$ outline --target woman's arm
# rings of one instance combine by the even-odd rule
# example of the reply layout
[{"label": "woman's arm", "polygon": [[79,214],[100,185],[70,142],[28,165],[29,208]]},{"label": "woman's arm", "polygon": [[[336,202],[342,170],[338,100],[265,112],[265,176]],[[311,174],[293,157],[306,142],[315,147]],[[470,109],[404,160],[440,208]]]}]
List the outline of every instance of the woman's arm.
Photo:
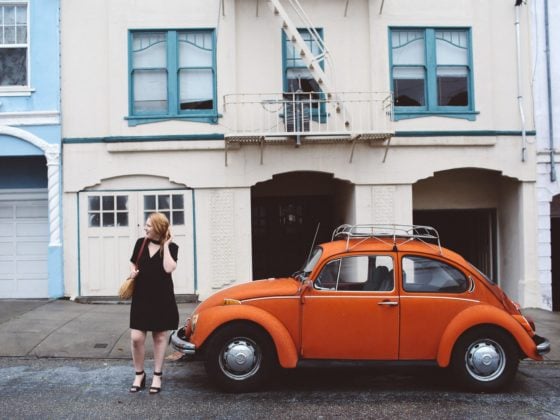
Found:
[{"label": "woman's arm", "polygon": [[163,267],[165,272],[167,273],[171,273],[176,269],[177,263],[173,258],[171,255],[169,248],[170,243],[172,238],[169,238],[168,240],[164,242],[163,247]]}]

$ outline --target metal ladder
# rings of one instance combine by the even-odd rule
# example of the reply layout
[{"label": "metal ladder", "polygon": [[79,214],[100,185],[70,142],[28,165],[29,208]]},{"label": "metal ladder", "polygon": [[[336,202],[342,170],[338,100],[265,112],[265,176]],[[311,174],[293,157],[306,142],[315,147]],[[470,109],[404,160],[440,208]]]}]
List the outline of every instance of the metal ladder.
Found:
[{"label": "metal ladder", "polygon": [[328,103],[333,107],[334,113],[339,117],[344,119],[344,126],[348,131],[351,128],[350,117],[342,102],[337,98],[334,83],[322,69],[320,63],[322,59],[328,62],[332,72],[334,72],[334,67],[330,58],[330,54],[325,44],[319,35],[308,16],[300,4],[298,0],[287,0],[290,5],[310,33],[313,40],[319,47],[320,53],[316,55],[313,54],[303,39],[296,26],[291,19],[288,13],[282,4],[282,0],[268,0],[268,4],[276,17],[277,16],[282,20],[282,27],[288,39],[296,48],[300,55],[301,59],[308,69],[310,73],[328,99]]}]

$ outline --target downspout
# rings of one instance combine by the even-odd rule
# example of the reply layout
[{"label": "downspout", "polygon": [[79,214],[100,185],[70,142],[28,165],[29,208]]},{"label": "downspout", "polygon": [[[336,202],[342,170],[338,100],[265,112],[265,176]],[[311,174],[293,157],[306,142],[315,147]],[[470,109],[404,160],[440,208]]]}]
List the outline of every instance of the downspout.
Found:
[{"label": "downspout", "polygon": [[546,63],[547,85],[547,96],[548,116],[549,138],[550,162],[551,167],[550,172],[550,181],[555,182],[557,178],[556,175],[554,149],[554,131],[552,101],[551,82],[550,53],[549,26],[548,4],[548,0],[544,0],[544,9],[545,31],[545,47]]},{"label": "downspout", "polygon": [[526,138],[525,117],[523,106],[523,101],[521,79],[521,57],[520,34],[520,22],[519,15],[520,5],[522,4],[523,0],[516,0],[515,7],[515,23],[516,41],[517,63],[517,90],[518,94],[517,98],[521,122],[522,136],[522,148],[521,159],[524,163],[526,159],[526,146],[527,142]]}]

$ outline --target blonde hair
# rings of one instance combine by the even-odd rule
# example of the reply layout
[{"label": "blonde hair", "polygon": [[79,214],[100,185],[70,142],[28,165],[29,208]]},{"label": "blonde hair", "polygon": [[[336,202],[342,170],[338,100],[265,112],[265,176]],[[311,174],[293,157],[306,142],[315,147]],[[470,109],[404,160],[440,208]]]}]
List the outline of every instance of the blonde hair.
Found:
[{"label": "blonde hair", "polygon": [[166,241],[170,238],[171,234],[169,229],[170,223],[167,217],[163,213],[155,212],[149,215],[149,219],[152,225],[154,232],[162,243]]}]

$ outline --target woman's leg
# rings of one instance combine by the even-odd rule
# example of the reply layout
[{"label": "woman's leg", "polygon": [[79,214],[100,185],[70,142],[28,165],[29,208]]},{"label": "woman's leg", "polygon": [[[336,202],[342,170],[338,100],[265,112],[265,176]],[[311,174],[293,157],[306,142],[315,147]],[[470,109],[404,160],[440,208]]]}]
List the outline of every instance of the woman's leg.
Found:
[{"label": "woman's leg", "polygon": [[[139,330],[131,329],[131,350],[135,372],[141,372],[144,370],[145,346],[146,332]],[[133,386],[140,386],[143,376],[141,375],[136,375]]]},{"label": "woman's leg", "polygon": [[[153,341],[154,361],[154,372],[162,372],[163,365],[165,353],[167,346],[167,331],[153,331],[152,334]],[[154,375],[153,378],[152,387],[161,388],[161,376]]]}]

